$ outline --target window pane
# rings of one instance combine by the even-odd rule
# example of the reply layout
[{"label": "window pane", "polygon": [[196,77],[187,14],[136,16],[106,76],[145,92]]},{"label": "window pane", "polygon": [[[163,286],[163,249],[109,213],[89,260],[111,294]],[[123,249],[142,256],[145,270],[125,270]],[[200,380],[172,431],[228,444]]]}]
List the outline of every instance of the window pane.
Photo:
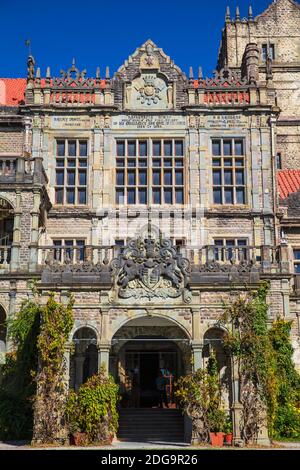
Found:
[{"label": "window pane", "polygon": [[266,61],[267,57],[267,45],[265,44],[263,45],[262,46],[262,60],[265,61]]},{"label": "window pane", "polygon": [[176,159],[175,162],[175,166],[178,167],[183,167],[183,159]]},{"label": "window pane", "polygon": [[56,163],[56,166],[59,167],[64,167],[65,161],[64,159],[58,159]]},{"label": "window pane", "polygon": [[75,171],[68,171],[67,174],[67,184],[70,186],[74,186],[75,184]]},{"label": "window pane", "polygon": [[58,170],[60,171],[56,171],[56,184],[58,185],[62,185],[60,186],[64,185],[64,170]]},{"label": "window pane", "polygon": [[86,171],[80,171],[79,174],[79,185],[82,186],[86,186],[87,182],[86,173]]},{"label": "window pane", "polygon": [[172,189],[166,189],[165,187],[164,192],[164,202],[167,204],[172,204]]},{"label": "window pane", "polygon": [[295,264],[295,272],[296,274],[300,274],[300,264]]},{"label": "window pane", "polygon": [[75,191],[76,190],[68,188],[70,189],[67,189],[67,203],[70,204],[75,204]]},{"label": "window pane", "polygon": [[145,171],[139,171],[139,184],[142,185],[146,185],[147,183],[147,172]]},{"label": "window pane", "polygon": [[175,193],[176,203],[179,204],[183,204],[183,189],[179,188],[176,188]]},{"label": "window pane", "polygon": [[164,176],[164,184],[167,185],[172,185],[172,172],[170,171],[165,171]]},{"label": "window pane", "polygon": [[212,143],[212,152],[214,156],[220,156],[221,154],[221,141],[219,140],[213,140]]},{"label": "window pane", "polygon": [[223,151],[225,156],[229,156],[232,155],[232,142],[229,140],[224,140],[223,145]]},{"label": "window pane", "polygon": [[232,185],[233,183],[233,177],[232,170],[225,170],[224,173],[224,184],[228,185]]},{"label": "window pane", "polygon": [[79,166],[82,167],[87,167],[87,160],[85,159],[80,159],[79,162]]},{"label": "window pane", "polygon": [[238,205],[239,204],[245,204],[245,192],[244,188],[237,188],[236,193],[236,197]]},{"label": "window pane", "polygon": [[176,185],[183,185],[183,171],[180,171],[176,170],[175,175],[175,179]]},{"label": "window pane", "polygon": [[164,166],[167,167],[171,167],[172,165],[172,160],[168,159],[164,159]]},{"label": "window pane", "polygon": [[125,141],[117,141],[117,156],[125,156]]},{"label": "window pane", "polygon": [[138,193],[139,197],[139,203],[142,204],[146,204],[147,202],[147,190],[145,189],[139,189]]},{"label": "window pane", "polygon": [[117,189],[116,192],[116,203],[119,204],[124,204],[124,190],[122,189]]},{"label": "window pane", "polygon": [[224,194],[225,196],[225,203],[228,204],[233,204],[233,190],[230,188],[225,188]]},{"label": "window pane", "polygon": [[226,246],[234,246],[235,245],[235,241],[233,240],[226,240]]},{"label": "window pane", "polygon": [[65,141],[57,141],[57,155],[60,156],[65,156]]},{"label": "window pane", "polygon": [[213,199],[215,204],[221,204],[222,202],[222,193],[221,188],[214,188],[213,193]]},{"label": "window pane", "polygon": [[68,159],[67,163],[68,165],[68,167],[74,167],[72,168],[76,167],[76,160],[72,159]]},{"label": "window pane", "polygon": [[224,244],[224,240],[220,239],[221,240],[214,240],[214,245],[219,246],[223,246]]},{"label": "window pane", "polygon": [[153,155],[156,156],[161,156],[161,141],[153,141]]},{"label": "window pane", "polygon": [[76,156],[76,143],[75,139],[74,141],[69,140],[71,141],[68,141],[68,155],[71,156]]},{"label": "window pane", "polygon": [[136,202],[135,193],[135,189],[128,189],[127,194],[127,203],[130,204],[135,204]]},{"label": "window pane", "polygon": [[172,156],[172,141],[164,141],[164,155],[167,156]]},{"label": "window pane", "polygon": [[299,249],[295,249],[297,250],[294,250],[294,259],[296,260],[300,260],[300,251]]},{"label": "window pane", "polygon": [[79,144],[79,155],[82,156],[87,156],[87,141],[80,141]]},{"label": "window pane", "polygon": [[239,156],[244,155],[243,145],[243,141],[241,140],[236,140],[235,143],[235,155]]},{"label": "window pane", "polygon": [[139,160],[139,167],[147,167],[147,160],[146,160],[142,159],[144,160]]},{"label": "window pane", "polygon": [[128,141],[128,156],[136,156],[136,142],[134,141]]},{"label": "window pane", "polygon": [[219,170],[214,170],[213,173],[213,184],[216,185],[221,185],[221,171]]},{"label": "window pane", "polygon": [[139,144],[139,155],[143,157],[147,156],[147,141],[140,141]]},{"label": "window pane", "polygon": [[175,156],[182,156],[184,155],[183,142],[184,141],[175,141]]},{"label": "window pane", "polygon": [[124,185],[125,178],[124,177],[124,171],[117,171],[117,176],[116,181],[117,185]]},{"label": "window pane", "polygon": [[232,159],[224,159],[224,166],[230,167],[234,165],[233,164]]},{"label": "window pane", "polygon": [[131,186],[136,184],[136,176],[135,171],[128,171],[128,185],[130,185]]},{"label": "window pane", "polygon": [[131,159],[129,160],[128,161],[128,167],[135,167],[136,165],[136,160],[132,159]]},{"label": "window pane", "polygon": [[78,189],[78,203],[81,204],[86,204],[86,189]]},{"label": "window pane", "polygon": [[69,247],[72,246],[73,246],[73,240],[65,240],[65,241],[64,245]]},{"label": "window pane", "polygon": [[125,166],[125,162],[124,159],[117,159],[117,167],[123,167]]},{"label": "window pane", "polygon": [[236,184],[240,185],[244,185],[244,171],[242,170],[236,170]]},{"label": "window pane", "polygon": [[159,185],[161,184],[160,175],[160,171],[158,170],[154,170],[153,173],[153,184],[155,185]]},{"label": "window pane", "polygon": [[64,192],[63,188],[58,188],[60,189],[56,189],[55,200],[56,204],[62,204],[63,202],[63,196]]},{"label": "window pane", "polygon": [[213,166],[216,167],[220,167],[221,165],[221,159],[213,159]]},{"label": "window pane", "polygon": [[153,162],[153,167],[160,167],[161,165],[161,160],[159,159],[154,159]]},{"label": "window pane", "polygon": [[246,246],[247,244],[247,240],[243,240],[239,239],[237,242],[238,246]]},{"label": "window pane", "polygon": [[153,203],[156,204],[161,204],[161,193],[160,189],[153,189],[152,193],[153,195]]},{"label": "window pane", "polygon": [[242,159],[236,159],[235,162],[235,166],[242,167],[244,166],[244,160]]}]

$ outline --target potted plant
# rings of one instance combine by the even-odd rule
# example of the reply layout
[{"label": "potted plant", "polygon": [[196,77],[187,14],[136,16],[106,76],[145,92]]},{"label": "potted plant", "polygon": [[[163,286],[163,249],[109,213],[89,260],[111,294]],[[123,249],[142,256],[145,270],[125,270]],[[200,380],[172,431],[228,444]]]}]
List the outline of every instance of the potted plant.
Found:
[{"label": "potted plant", "polygon": [[211,409],[208,413],[208,421],[210,440],[212,447],[219,447],[223,446],[225,433],[224,433],[226,422],[226,414],[224,410],[217,408]]},{"label": "potted plant", "polygon": [[232,422],[230,416],[227,416],[227,417],[224,430],[225,434],[224,440],[226,445],[232,445],[233,435]]}]

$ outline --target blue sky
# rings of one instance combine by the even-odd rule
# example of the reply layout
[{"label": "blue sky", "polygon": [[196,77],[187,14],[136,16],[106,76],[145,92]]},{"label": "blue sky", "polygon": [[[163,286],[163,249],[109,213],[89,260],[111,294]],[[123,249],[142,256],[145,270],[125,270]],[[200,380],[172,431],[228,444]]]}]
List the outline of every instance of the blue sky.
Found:
[{"label": "blue sky", "polygon": [[[232,17],[238,4],[242,18],[247,16],[250,0],[213,0],[209,1],[189,0],[175,0],[167,2],[163,0],[64,0],[57,1],[17,0],[0,0],[0,15],[1,19],[0,38],[0,77],[22,77],[26,75],[26,66],[27,50],[25,46],[25,39],[30,38],[34,57],[44,76],[46,67],[50,66],[52,75],[59,76],[59,69],[68,69],[74,56],[79,68],[87,68],[88,76],[94,76],[96,67],[100,65],[102,77],[108,64],[112,74],[136,48],[149,38],[159,46],[187,73],[190,65],[196,70],[201,64],[205,75],[211,75],[216,65],[217,55],[227,4],[231,8]],[[260,14],[273,0],[252,0],[253,11],[255,15]]]}]

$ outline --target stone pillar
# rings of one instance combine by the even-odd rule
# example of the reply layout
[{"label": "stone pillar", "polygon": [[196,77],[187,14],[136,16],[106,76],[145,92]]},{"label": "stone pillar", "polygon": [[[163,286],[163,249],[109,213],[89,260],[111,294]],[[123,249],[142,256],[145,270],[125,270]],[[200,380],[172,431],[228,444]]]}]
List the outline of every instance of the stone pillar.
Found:
[{"label": "stone pillar", "polygon": [[70,359],[71,343],[68,343],[65,348],[64,357],[65,365],[64,376],[64,380],[67,387],[68,388],[69,388],[70,378]]},{"label": "stone pillar", "polygon": [[109,370],[109,354],[111,346],[111,344],[108,340],[107,342],[100,342],[98,345],[98,371],[99,373],[102,367],[103,367],[106,374],[108,374]]},{"label": "stone pillar", "polygon": [[37,268],[38,260],[38,246],[39,226],[39,222],[40,194],[39,190],[34,190],[34,196],[33,209],[31,212],[32,221],[31,226],[31,238],[30,249],[29,272],[35,272]]},{"label": "stone pillar", "polygon": [[193,370],[194,372],[203,367],[202,358],[203,343],[202,339],[201,330],[200,318],[201,314],[200,312],[200,308],[195,308],[191,309],[192,313],[193,325],[193,339],[192,344],[193,366]]},{"label": "stone pillar", "polygon": [[14,214],[13,238],[11,254],[11,271],[17,271],[19,267],[20,246],[21,236],[21,213],[22,215],[21,206],[21,193],[18,189],[16,192],[16,208]]},{"label": "stone pillar", "polygon": [[243,407],[240,401],[240,387],[239,370],[238,361],[234,356],[232,359],[232,394],[233,398],[232,409],[233,436],[233,445],[240,447],[244,445],[244,442],[241,435],[241,422]]},{"label": "stone pillar", "polygon": [[203,342],[195,341],[193,341],[192,344],[193,364],[193,371],[195,372],[198,370],[203,368],[203,358],[202,354],[203,348]]}]

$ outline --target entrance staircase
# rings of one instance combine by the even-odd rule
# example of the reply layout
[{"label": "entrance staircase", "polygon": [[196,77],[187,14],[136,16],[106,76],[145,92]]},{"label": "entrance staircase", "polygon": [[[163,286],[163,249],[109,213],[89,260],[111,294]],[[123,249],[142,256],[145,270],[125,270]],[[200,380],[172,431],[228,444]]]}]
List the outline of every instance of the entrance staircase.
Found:
[{"label": "entrance staircase", "polygon": [[120,410],[119,415],[119,425],[118,438],[121,440],[135,442],[152,442],[175,443],[184,443],[184,419],[180,410],[174,409],[148,408],[125,408]]}]

